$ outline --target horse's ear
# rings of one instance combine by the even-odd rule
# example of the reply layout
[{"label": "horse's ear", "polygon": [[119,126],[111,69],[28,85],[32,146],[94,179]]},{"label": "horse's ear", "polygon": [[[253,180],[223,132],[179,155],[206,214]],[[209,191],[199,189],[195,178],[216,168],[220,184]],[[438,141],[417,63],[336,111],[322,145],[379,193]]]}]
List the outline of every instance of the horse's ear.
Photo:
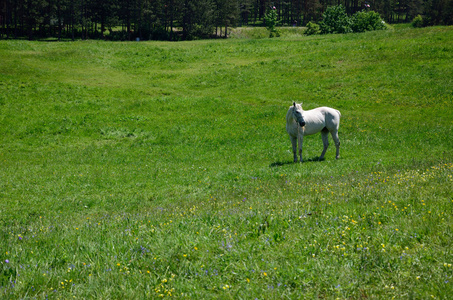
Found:
[{"label": "horse's ear", "polygon": [[297,106],[296,105],[296,104],[293,100],[293,107]]}]

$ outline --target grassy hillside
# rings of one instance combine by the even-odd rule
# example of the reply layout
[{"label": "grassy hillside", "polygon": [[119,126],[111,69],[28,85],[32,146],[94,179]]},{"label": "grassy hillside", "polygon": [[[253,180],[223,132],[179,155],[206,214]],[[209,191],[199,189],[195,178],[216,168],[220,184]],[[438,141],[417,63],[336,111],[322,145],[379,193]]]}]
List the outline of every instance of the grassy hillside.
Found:
[{"label": "grassy hillside", "polygon": [[[157,297],[246,299],[293,298],[446,298],[453,293],[453,197],[453,27],[437,27],[418,29],[398,27],[393,31],[307,37],[292,35],[271,39],[233,39],[173,43],[161,42],[119,43],[92,41],[65,43],[0,41],[0,296],[4,298],[153,298]],[[328,105],[341,110],[341,159],[335,161],[333,141],[323,162],[316,161],[322,150],[320,135],[304,138],[303,164],[292,164],[291,146],[285,128],[285,114],[292,101],[302,102],[305,109]]]}]

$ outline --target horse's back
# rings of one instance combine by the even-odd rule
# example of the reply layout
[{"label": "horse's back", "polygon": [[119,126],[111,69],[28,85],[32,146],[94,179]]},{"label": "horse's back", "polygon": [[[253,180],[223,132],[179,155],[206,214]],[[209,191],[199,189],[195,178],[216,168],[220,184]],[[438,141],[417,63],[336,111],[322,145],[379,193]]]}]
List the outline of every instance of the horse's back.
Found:
[{"label": "horse's back", "polygon": [[324,106],[322,107],[318,107],[311,110],[305,111],[308,112],[315,111],[320,112],[324,114],[338,114],[339,117],[341,115],[339,111],[336,109],[330,107],[326,107]]}]

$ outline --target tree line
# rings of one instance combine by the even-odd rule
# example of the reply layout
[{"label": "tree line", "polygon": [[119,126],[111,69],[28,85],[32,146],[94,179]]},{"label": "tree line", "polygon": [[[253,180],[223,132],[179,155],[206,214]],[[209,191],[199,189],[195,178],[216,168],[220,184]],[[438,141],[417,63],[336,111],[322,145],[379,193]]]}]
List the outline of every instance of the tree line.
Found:
[{"label": "tree line", "polygon": [[310,22],[318,22],[327,7],[340,4],[344,6],[347,13],[351,15],[361,10],[372,10],[378,12],[388,23],[410,22],[418,15],[423,15],[426,25],[453,25],[453,0],[277,0],[273,1],[265,0],[0,0],[0,38],[22,38],[35,39],[46,38],[130,40],[140,39],[169,40],[184,40],[217,36],[227,37],[229,27],[244,26],[264,26],[264,17],[270,7],[275,7],[280,24],[284,26],[302,26]]}]

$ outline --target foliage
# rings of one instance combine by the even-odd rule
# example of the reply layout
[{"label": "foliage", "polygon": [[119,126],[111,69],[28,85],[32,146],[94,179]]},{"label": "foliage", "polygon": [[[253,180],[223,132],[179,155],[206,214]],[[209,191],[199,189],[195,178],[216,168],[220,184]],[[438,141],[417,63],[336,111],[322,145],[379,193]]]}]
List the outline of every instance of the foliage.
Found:
[{"label": "foliage", "polygon": [[386,29],[385,23],[377,12],[371,11],[359,11],[352,16],[352,23],[351,27],[354,32],[361,32],[378,30],[382,30]]},{"label": "foliage", "polygon": [[326,9],[322,16],[322,20],[319,24],[320,26],[320,30],[322,34],[338,33],[352,33],[352,20],[347,14],[343,5],[338,5],[336,6],[331,6]]},{"label": "foliage", "polygon": [[264,18],[266,27],[268,29],[269,33],[269,37],[271,37],[271,38],[275,36],[277,37],[280,36],[279,30],[277,28],[278,23],[279,25],[278,17],[275,5],[274,7],[271,7],[267,13]]},{"label": "foliage", "polygon": [[412,22],[412,26],[416,28],[420,28],[424,26],[424,24],[423,17],[421,15],[417,15],[413,20]]},{"label": "foliage", "polygon": [[424,20],[424,26],[439,25],[453,25],[453,1],[435,0],[426,0],[423,4],[423,13],[422,13]]},{"label": "foliage", "polygon": [[189,2],[185,5],[183,10],[184,16],[181,23],[183,30],[183,39],[185,40],[189,39],[190,40],[198,38],[206,38],[213,34],[214,30],[214,26],[215,14],[214,10],[215,4],[213,0],[194,0]]},{"label": "foliage", "polygon": [[[231,27],[244,26],[262,26],[265,20],[266,8],[270,3],[269,1],[235,0],[114,0],[107,1],[99,0],[2,0],[0,6],[0,37],[5,39],[26,37],[31,40],[44,38],[69,39],[99,39],[132,40],[160,39],[173,40],[205,38],[217,35],[227,37]],[[387,23],[410,22],[417,14],[424,15],[424,25],[453,24],[453,1],[431,0],[413,0],[409,1],[383,0],[375,0],[371,9],[382,15]],[[360,10],[363,3],[355,1],[344,1],[297,0],[287,1],[278,0],[272,3],[277,7],[276,12],[278,22],[284,26],[304,25],[310,22],[319,22],[323,11],[328,6],[341,3],[348,14]]]},{"label": "foliage", "polygon": [[[378,13],[373,11],[360,11],[349,17],[346,13],[345,8],[341,5],[329,7],[323,15],[323,19],[320,24],[320,33],[324,34],[329,33],[342,33],[361,32],[379,30],[387,29],[385,22],[383,21]],[[317,34],[314,30],[312,34]]]},{"label": "foliage", "polygon": [[[452,213],[453,175],[453,98],[453,27],[428,27],[415,30],[408,26],[395,26],[395,31],[378,31],[354,35],[335,35],[198,41],[125,43],[98,41],[78,41],[71,43],[47,43],[19,40],[0,41],[0,299],[156,299],[164,296],[186,299],[277,299],[281,298],[370,299],[448,299],[453,293]],[[304,164],[294,164],[284,118],[291,101],[303,102],[305,110],[325,105],[341,110],[340,138],[342,159],[336,160],[331,145],[323,162],[317,160],[323,146],[319,135],[304,138]]]},{"label": "foliage", "polygon": [[307,28],[304,33],[306,35],[310,35],[319,34],[320,32],[320,26],[317,24],[313,22],[308,22],[306,26]]}]

